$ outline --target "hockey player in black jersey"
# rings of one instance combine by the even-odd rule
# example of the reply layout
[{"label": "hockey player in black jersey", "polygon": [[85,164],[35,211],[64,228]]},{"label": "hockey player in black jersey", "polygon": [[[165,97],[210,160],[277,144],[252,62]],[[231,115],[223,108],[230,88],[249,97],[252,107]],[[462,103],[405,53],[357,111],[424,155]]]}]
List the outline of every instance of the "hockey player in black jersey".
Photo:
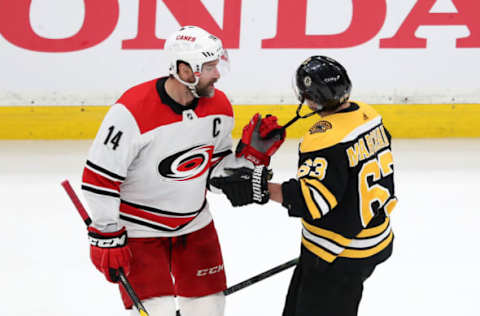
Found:
[{"label": "hockey player in black jersey", "polygon": [[267,182],[266,174],[258,181],[249,181],[245,169],[235,172],[229,177],[211,179],[212,184],[223,189],[234,206],[256,202],[252,197],[255,191],[268,189],[270,199],[280,203],[288,210],[289,216],[301,218],[302,228],[301,255],[290,284],[283,313],[284,316],[340,315],[345,316],[357,315],[359,303],[362,297],[363,283],[372,273],[377,265],[389,258],[392,252],[393,234],[389,217],[397,202],[394,190],[394,170],[390,134],[383,124],[381,116],[369,105],[362,102],[349,101],[351,82],[344,67],[333,59],[323,56],[312,56],[303,62],[297,69],[294,80],[298,99],[319,115],[319,119],[304,136],[299,147],[299,160],[296,178],[279,184]]}]

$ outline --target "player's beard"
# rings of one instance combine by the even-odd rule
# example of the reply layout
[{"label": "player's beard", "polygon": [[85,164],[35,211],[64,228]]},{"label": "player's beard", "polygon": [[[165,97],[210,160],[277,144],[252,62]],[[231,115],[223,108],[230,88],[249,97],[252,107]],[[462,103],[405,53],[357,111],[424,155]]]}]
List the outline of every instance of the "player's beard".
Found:
[{"label": "player's beard", "polygon": [[201,97],[213,97],[215,92],[213,84],[218,80],[215,79],[213,79],[211,80],[203,85],[204,84],[199,83],[197,86],[196,91],[197,89],[197,94]]}]

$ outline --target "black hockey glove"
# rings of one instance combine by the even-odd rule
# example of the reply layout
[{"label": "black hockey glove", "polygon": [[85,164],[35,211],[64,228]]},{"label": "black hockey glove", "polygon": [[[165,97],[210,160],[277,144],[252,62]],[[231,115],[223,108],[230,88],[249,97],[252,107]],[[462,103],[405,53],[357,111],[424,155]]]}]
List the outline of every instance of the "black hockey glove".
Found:
[{"label": "black hockey glove", "polygon": [[266,182],[272,178],[272,171],[261,165],[251,169],[246,167],[225,169],[227,176],[223,177],[215,177],[210,179],[210,184],[222,190],[233,206],[243,206],[254,202],[259,204],[263,204],[267,203],[269,199],[268,182]]}]

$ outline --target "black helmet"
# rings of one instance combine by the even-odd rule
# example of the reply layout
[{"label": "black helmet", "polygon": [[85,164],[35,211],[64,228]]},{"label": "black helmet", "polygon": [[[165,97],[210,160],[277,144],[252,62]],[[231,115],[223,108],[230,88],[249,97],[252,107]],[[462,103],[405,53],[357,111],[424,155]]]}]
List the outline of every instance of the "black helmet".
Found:
[{"label": "black helmet", "polygon": [[352,84],[344,67],[339,63],[333,59],[325,56],[312,56],[303,62],[296,71],[294,80],[295,82],[294,87],[299,101],[303,103],[305,99],[311,100],[320,106],[317,110],[322,110],[326,109],[331,110],[335,109],[345,102],[349,99]]}]

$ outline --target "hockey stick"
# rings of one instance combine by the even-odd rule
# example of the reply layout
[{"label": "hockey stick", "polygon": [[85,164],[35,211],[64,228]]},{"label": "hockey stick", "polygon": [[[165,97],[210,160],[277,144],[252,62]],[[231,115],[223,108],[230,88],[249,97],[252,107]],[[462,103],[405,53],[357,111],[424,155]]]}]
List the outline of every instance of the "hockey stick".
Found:
[{"label": "hockey stick", "polygon": [[[122,285],[132,301],[139,312],[140,316],[150,316],[136,294],[134,290],[125,275],[122,269],[119,269],[119,281]],[[68,180],[64,180],[61,184],[70,198],[75,207],[85,223],[88,227],[92,222],[92,221],[78,197],[73,189],[70,184]]]},{"label": "hockey stick", "polygon": [[266,271],[256,275],[248,279],[230,287],[223,291],[224,294],[227,295],[231,294],[265,279],[270,277],[291,267],[296,265],[300,258],[296,258],[289,261],[270,269]]},{"label": "hockey stick", "polygon": [[[287,269],[297,264],[299,259],[296,258],[289,261],[263,272],[225,289],[223,292],[225,296],[229,295],[261,281]],[[88,226],[93,222],[67,179],[61,183],[61,184],[67,193],[85,224]],[[119,270],[119,274],[120,282],[124,288],[137,309],[141,316],[149,316],[145,308],[136,294],[124,273],[123,270]],[[180,312],[177,310],[176,316],[180,316]]]},{"label": "hockey stick", "polygon": [[[226,296],[236,292],[263,280],[270,277],[291,267],[296,265],[300,258],[296,258],[289,261],[254,276],[248,279],[229,287],[223,291],[224,295]],[[176,312],[176,316],[181,316],[180,312],[178,309]]]}]

